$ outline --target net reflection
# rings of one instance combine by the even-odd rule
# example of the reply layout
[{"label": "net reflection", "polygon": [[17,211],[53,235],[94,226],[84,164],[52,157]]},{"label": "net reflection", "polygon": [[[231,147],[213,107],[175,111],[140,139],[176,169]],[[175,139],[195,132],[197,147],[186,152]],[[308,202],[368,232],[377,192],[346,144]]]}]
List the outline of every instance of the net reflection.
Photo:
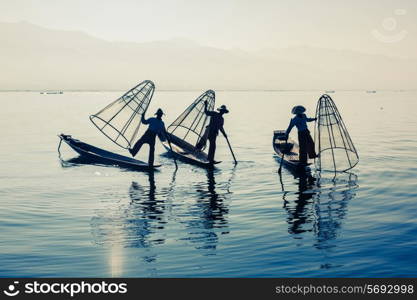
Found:
[{"label": "net reflection", "polygon": [[356,196],[355,191],[358,187],[357,182],[357,176],[352,173],[345,173],[338,174],[336,178],[329,174],[323,175],[318,179],[317,186],[317,194],[314,209],[316,218],[314,230],[317,241],[315,247],[319,249],[328,249],[336,246],[336,244],[331,242],[336,241],[342,226],[343,220],[347,217],[348,202]]},{"label": "net reflection", "polygon": [[316,241],[313,245],[319,249],[328,249],[336,246],[335,242],[338,236],[344,220],[346,218],[348,202],[355,196],[355,191],[357,187],[357,175],[350,173],[339,173],[335,179],[334,174],[328,174],[322,173],[321,176],[316,178],[308,174],[293,174],[297,185],[297,190],[295,193],[285,192],[283,197],[284,205],[288,215],[287,219],[288,227],[288,232],[296,239],[301,239],[305,237],[305,234],[313,233]]},{"label": "net reflection", "polygon": [[[183,221],[188,232],[188,237],[181,239],[191,242],[196,249],[207,250],[216,250],[220,234],[221,235],[229,233],[228,224],[228,218],[229,208],[228,201],[231,195],[230,186],[235,174],[233,169],[230,179],[226,182],[218,183],[216,181],[215,175],[220,175],[220,170],[207,170],[207,181],[195,184],[196,196],[196,202],[190,207],[189,218]],[[211,251],[206,253],[208,256],[216,253]]]}]

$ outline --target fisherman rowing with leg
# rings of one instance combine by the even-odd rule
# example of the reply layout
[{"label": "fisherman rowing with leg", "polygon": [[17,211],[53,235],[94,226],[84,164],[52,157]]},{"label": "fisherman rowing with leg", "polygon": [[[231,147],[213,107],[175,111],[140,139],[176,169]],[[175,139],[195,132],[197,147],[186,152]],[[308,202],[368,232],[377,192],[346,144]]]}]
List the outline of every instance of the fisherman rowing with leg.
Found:
[{"label": "fisherman rowing with leg", "polygon": [[163,121],[162,120],[162,116],[164,115],[163,110],[159,108],[155,114],[157,118],[153,117],[146,120],[143,113],[141,120],[142,124],[149,125],[147,131],[143,135],[136,143],[133,148],[129,149],[129,151],[133,157],[139,152],[141,148],[145,143],[149,144],[149,156],[148,163],[151,168],[154,164],[154,157],[156,137],[158,135],[160,139],[164,141],[167,137],[166,129]]},{"label": "fisherman rowing with leg", "polygon": [[216,148],[216,139],[220,130],[227,140],[227,135],[224,130],[223,126],[224,124],[224,120],[223,115],[229,112],[225,105],[222,105],[219,109],[218,107],[218,112],[208,110],[208,103],[207,99],[204,103],[204,111],[206,115],[211,117],[210,122],[206,130],[207,132],[206,139],[201,139],[197,145],[197,149],[202,149],[205,145],[207,138],[210,144],[208,154],[208,159],[211,164],[215,163],[214,159]]},{"label": "fisherman rowing with leg", "polygon": [[315,151],[315,147],[314,142],[312,138],[308,129],[307,122],[310,122],[318,120],[315,118],[308,118],[305,113],[306,109],[302,105],[296,106],[292,109],[292,113],[295,114],[295,117],[291,119],[288,129],[286,131],[286,137],[288,140],[288,136],[294,126],[296,126],[298,130],[298,138],[300,151],[299,156],[299,160],[301,164],[307,164],[307,153],[310,159],[317,158],[317,155]]}]

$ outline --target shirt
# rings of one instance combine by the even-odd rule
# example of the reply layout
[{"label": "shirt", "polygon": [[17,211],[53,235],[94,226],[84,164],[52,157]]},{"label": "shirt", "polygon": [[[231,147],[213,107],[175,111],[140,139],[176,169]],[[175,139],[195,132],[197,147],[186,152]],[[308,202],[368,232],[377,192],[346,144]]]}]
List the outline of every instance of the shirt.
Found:
[{"label": "shirt", "polygon": [[157,136],[161,136],[165,134],[165,126],[163,121],[157,118],[153,117],[146,120],[144,118],[142,121],[143,124],[148,124],[149,126],[149,128],[148,129],[157,134],[159,135]]},{"label": "shirt", "polygon": [[303,131],[308,129],[307,124],[307,122],[315,121],[315,118],[306,118],[308,117],[304,114],[300,114],[302,115],[296,115],[295,117],[291,119],[288,129],[286,131],[287,136],[295,125],[299,131]]},{"label": "shirt", "polygon": [[223,128],[224,123],[224,119],[220,113],[213,111],[207,111],[206,114],[207,115],[211,117],[210,119],[209,128],[210,131],[209,132],[214,135],[218,135],[219,130],[222,128]]}]

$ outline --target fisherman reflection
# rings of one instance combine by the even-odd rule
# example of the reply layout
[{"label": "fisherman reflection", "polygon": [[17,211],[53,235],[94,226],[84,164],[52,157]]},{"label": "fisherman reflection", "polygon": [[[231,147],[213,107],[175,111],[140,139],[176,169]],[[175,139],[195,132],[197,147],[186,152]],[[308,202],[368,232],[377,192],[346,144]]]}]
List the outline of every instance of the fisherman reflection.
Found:
[{"label": "fisherman reflection", "polygon": [[131,205],[130,210],[134,215],[130,218],[127,219],[127,228],[131,229],[130,236],[133,244],[130,246],[141,247],[147,247],[154,244],[161,244],[165,242],[164,238],[155,236],[160,229],[164,229],[166,222],[164,218],[165,205],[164,201],[156,199],[156,186],[153,172],[148,172],[149,188],[145,189],[139,184],[133,181],[129,190],[129,195],[131,199]]},{"label": "fisherman reflection", "polygon": [[230,180],[226,185],[226,191],[223,193],[218,193],[215,189],[219,187],[215,180],[215,176],[216,170],[207,170],[207,183],[201,183],[197,185],[197,189],[198,196],[196,205],[192,209],[193,214],[191,220],[187,222],[187,226],[190,236],[187,240],[189,240],[193,243],[198,243],[197,249],[204,249],[215,250],[217,246],[219,234],[229,234],[227,216],[229,209],[226,201],[230,193],[227,186],[230,184]]},{"label": "fisherman reflection", "polygon": [[101,244],[123,245],[125,247],[149,248],[151,246],[164,243],[165,239],[161,229],[164,229],[166,221],[165,215],[166,205],[163,200],[165,189],[157,190],[153,172],[147,174],[148,183],[142,185],[137,182],[132,182],[129,188],[128,195],[129,201],[125,201],[126,191],[121,196],[112,192],[108,196],[108,205],[97,211],[97,215],[91,219],[92,234],[96,243]]},{"label": "fisherman reflection", "polygon": [[228,213],[228,209],[224,202],[226,198],[224,194],[220,195],[216,192],[216,183],[214,175],[214,170],[210,169],[211,170],[207,170],[207,187],[208,194],[203,190],[196,190],[201,194],[197,202],[205,208],[204,211],[205,219],[207,222],[205,228],[222,228],[227,225],[227,221],[224,216]]}]

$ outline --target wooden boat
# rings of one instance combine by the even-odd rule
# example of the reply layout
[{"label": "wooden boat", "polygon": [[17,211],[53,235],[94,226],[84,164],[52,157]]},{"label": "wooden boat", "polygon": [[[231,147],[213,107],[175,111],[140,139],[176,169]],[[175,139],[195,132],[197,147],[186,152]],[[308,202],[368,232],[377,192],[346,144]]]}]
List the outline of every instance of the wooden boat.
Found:
[{"label": "wooden boat", "polygon": [[[185,162],[196,165],[206,168],[212,168],[214,165],[209,162],[207,154],[202,151],[197,150],[194,146],[172,134],[168,133],[169,140],[170,138],[172,150],[170,147],[168,141],[161,141],[166,150],[177,158]],[[213,164],[218,164],[221,162],[216,162]]]},{"label": "wooden boat", "polygon": [[61,134],[57,136],[62,140],[81,156],[92,160],[96,162],[101,162],[105,164],[115,165],[141,170],[152,170],[156,168],[160,167],[160,165],[154,165],[153,167],[149,167],[148,163],[118,154],[96,147],[73,138],[69,135]]},{"label": "wooden boat", "polygon": [[293,171],[310,171],[310,168],[308,167],[311,163],[306,164],[301,164],[299,160],[299,145],[295,141],[290,138],[286,139],[285,130],[276,130],[273,135],[273,139],[272,143],[279,162],[282,160],[283,165],[289,168]]}]

